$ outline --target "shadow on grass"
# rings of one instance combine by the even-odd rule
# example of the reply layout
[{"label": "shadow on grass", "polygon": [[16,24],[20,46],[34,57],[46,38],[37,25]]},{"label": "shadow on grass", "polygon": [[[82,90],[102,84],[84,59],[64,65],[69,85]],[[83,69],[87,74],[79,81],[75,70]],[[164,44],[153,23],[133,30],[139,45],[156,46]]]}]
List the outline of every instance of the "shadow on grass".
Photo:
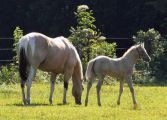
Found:
[{"label": "shadow on grass", "polygon": [[59,106],[69,105],[69,103],[64,104],[62,103],[57,103],[58,107]]},{"label": "shadow on grass", "polygon": [[58,103],[54,105],[54,104],[38,103],[32,103],[29,105],[25,105],[22,103],[15,103],[13,104],[7,104],[4,106],[12,106],[25,107],[30,107],[43,106],[67,106],[71,103],[62,104],[64,103]]},{"label": "shadow on grass", "polygon": [[29,105],[25,105],[21,103],[16,103],[12,104],[8,104],[5,106],[14,106],[27,107],[32,107],[35,106],[33,107],[38,106],[51,106],[53,105],[42,103],[32,103]]}]

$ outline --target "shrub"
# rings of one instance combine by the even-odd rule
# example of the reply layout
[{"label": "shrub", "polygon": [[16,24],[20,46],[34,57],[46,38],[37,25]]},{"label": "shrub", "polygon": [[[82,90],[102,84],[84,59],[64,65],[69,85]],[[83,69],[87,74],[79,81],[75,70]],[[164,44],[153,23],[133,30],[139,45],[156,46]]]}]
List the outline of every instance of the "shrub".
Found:
[{"label": "shrub", "polygon": [[[151,58],[151,63],[150,61],[149,65],[141,60],[137,63],[136,68],[141,71],[143,71],[140,79],[146,80],[150,79],[152,81],[153,78],[156,82],[165,82],[163,81],[167,78],[166,74],[162,68],[163,68],[162,62],[164,61],[165,57],[165,48],[164,39],[158,31],[152,28],[145,32],[141,30],[139,32],[138,31],[136,36],[134,36],[134,41],[137,42],[143,42],[145,43],[145,47],[147,51]],[[145,77],[146,76],[148,77]]]},{"label": "shrub", "polygon": [[18,71],[17,70],[14,64],[10,64],[9,66],[2,66],[0,70],[0,84],[6,84],[15,83],[19,81]]},{"label": "shrub", "polygon": [[13,58],[14,62],[9,64],[5,66],[2,66],[1,70],[0,68],[0,84],[6,83],[5,84],[15,83],[19,81],[18,65],[18,61],[16,53],[17,51],[17,44],[19,40],[23,35],[23,30],[21,30],[17,25],[16,29],[15,29],[13,34],[14,38],[13,51],[15,52],[15,56]]},{"label": "shrub", "polygon": [[[86,5],[79,5],[75,14],[77,20],[77,24],[76,28],[71,27],[70,32],[71,32],[71,36],[70,34],[69,38],[76,48],[78,52],[82,62],[84,71],[86,70],[86,66],[89,60],[98,55],[110,55],[110,56],[114,55],[115,49],[116,44],[110,44],[106,42],[105,41],[106,38],[102,36],[101,37],[101,32],[97,29],[94,23],[96,21],[94,17],[93,18],[93,14],[92,10],[89,10],[89,7]],[[102,50],[102,47],[106,49],[104,50]],[[110,49],[112,50],[109,50]]]}]

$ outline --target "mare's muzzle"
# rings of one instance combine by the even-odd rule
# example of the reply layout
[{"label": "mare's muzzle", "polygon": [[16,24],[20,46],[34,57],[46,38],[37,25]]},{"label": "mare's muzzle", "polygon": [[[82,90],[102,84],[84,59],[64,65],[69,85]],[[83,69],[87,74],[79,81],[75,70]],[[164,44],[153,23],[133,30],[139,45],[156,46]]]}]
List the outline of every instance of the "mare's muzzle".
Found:
[{"label": "mare's muzzle", "polygon": [[81,97],[75,97],[75,102],[77,105],[81,105],[82,104],[81,101]]}]

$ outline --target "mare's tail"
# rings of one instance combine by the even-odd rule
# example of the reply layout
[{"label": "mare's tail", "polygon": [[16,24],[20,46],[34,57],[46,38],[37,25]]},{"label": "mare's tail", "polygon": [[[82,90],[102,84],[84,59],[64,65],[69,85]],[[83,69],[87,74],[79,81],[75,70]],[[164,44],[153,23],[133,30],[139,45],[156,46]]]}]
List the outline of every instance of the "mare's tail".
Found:
[{"label": "mare's tail", "polygon": [[27,66],[27,62],[26,58],[25,49],[26,48],[23,47],[19,48],[19,73],[21,80],[22,81],[26,81],[27,79],[27,71],[26,70]]},{"label": "mare's tail", "polygon": [[86,80],[88,80],[93,77],[95,76],[94,65],[96,61],[97,60],[93,59],[90,61],[89,62],[87,66],[86,75],[85,73]]}]

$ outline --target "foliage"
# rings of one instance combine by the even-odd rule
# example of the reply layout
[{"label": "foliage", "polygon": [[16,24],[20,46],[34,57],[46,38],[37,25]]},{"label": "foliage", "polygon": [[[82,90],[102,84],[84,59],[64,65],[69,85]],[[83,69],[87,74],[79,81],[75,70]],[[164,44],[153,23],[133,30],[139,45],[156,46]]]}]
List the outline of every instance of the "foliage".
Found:
[{"label": "foliage", "polygon": [[166,79],[166,74],[160,67],[161,62],[163,58],[162,56],[164,55],[164,38],[162,38],[160,33],[154,29],[152,28],[145,32],[141,30],[142,31],[137,32],[137,36],[134,37],[134,41],[137,42],[143,42],[145,43],[145,47],[147,51],[151,58],[151,62],[149,63],[149,67],[146,62],[140,61],[136,66],[136,68],[142,70],[143,72],[145,68],[146,69],[145,73],[151,77],[149,78],[156,78],[154,79],[160,82],[163,82],[164,80],[165,77]]},{"label": "foliage", "polygon": [[16,52],[17,48],[17,45],[20,39],[23,35],[23,30],[19,28],[21,27],[17,26],[16,27],[13,33],[14,41],[14,45],[13,43],[14,50],[12,50]]},{"label": "foliage", "polygon": [[[36,77],[35,78],[35,82],[39,83],[43,83],[42,82],[46,83],[50,81],[50,73],[49,72],[45,72],[40,70],[37,70]],[[56,82],[55,80],[56,83],[63,82],[64,78],[64,75],[62,74],[58,74],[56,78]]]},{"label": "foliage", "polygon": [[13,51],[15,52],[15,56],[13,57],[14,61],[14,65],[15,63],[17,66],[18,62],[17,53],[17,48],[18,46],[17,45],[20,39],[23,35],[23,30],[18,26],[17,25],[13,33],[14,40],[13,47]]},{"label": "foliage", "polygon": [[[63,88],[62,84],[55,84],[55,90],[53,98],[53,105],[49,105],[48,97],[49,97],[50,86],[49,83],[44,83],[36,84],[32,83],[31,96],[31,105],[26,107],[22,105],[21,89],[19,84],[12,85],[6,86],[0,86],[0,104],[1,108],[0,113],[0,119],[3,120],[28,120],[26,119],[33,120],[58,120],[56,119],[63,120],[89,120],[87,119],[96,120],[143,120],[166,120],[167,116],[167,94],[166,96],[167,87],[149,86],[135,86],[134,89],[136,94],[136,98],[138,103],[138,107],[137,110],[133,110],[131,95],[129,89],[126,85],[121,99],[121,104],[119,107],[116,103],[119,92],[119,85],[113,86],[108,86],[106,85],[102,86],[101,97],[102,106],[98,108],[97,102],[96,87],[94,83],[89,96],[89,103],[87,107],[84,106],[84,101],[86,94],[86,89],[83,91],[82,104],[81,106],[75,105],[74,99],[71,93],[71,89],[72,85],[70,82],[69,89],[67,93],[67,100],[68,104],[64,105],[62,103]],[[84,87],[86,88],[86,84]]]},{"label": "foliage", "polygon": [[[106,42],[105,41],[105,37],[101,36],[101,33],[97,29],[94,23],[95,21],[95,17],[94,19],[92,10],[89,10],[89,7],[86,5],[81,5],[79,6],[78,6],[77,10],[75,13],[75,14],[77,21],[78,24],[77,24],[76,28],[71,27],[70,32],[71,32],[71,36],[70,34],[69,38],[76,48],[80,56],[81,60],[83,64],[84,71],[85,71],[86,65],[88,61],[97,55],[103,54],[104,55],[106,54],[111,56],[114,54],[115,50],[115,43],[110,45]],[[105,47],[106,47],[105,51],[101,49]]]},{"label": "foliage", "polygon": [[155,63],[151,62],[151,66],[150,64],[152,71],[152,75],[154,75],[156,79],[156,82],[159,83],[161,82],[161,84],[167,84],[167,74],[166,70],[167,72],[167,66],[166,68],[167,64],[167,39],[165,39],[165,41],[163,45],[164,51],[156,58],[155,58],[154,62]]},{"label": "foliage", "polygon": [[115,56],[116,48],[115,50],[116,44],[117,43],[108,44],[110,43],[104,42],[100,42],[102,43],[98,43],[91,46],[93,51],[92,52],[91,54],[92,58],[97,57],[99,55],[104,55],[110,57],[115,57],[116,55]]},{"label": "foliage", "polygon": [[[10,37],[13,33],[13,29],[18,25],[27,33],[31,31],[37,31],[45,34],[49,36],[54,37],[61,35],[66,36],[66,37],[70,35],[69,28],[76,25],[73,12],[75,11],[75,7],[83,3],[89,5],[92,9],[95,17],[97,21],[95,23],[102,33],[107,37],[130,37],[134,34],[140,29],[145,30],[149,28],[154,27],[163,35],[167,33],[167,12],[166,8],[167,4],[166,0],[128,0],[124,1],[112,0],[88,0],[84,1],[80,0],[76,1],[64,0],[39,0],[33,1],[35,0],[19,1],[15,2],[11,0],[2,0],[0,6],[0,16],[1,20],[0,25],[1,26],[0,33],[0,37],[5,37],[3,36]],[[12,46],[13,42],[5,40],[0,40],[0,46],[1,48]],[[127,40],[125,41],[118,41],[118,44],[122,47],[126,47],[132,44],[132,40]],[[0,53],[0,58],[4,57],[9,58],[11,53],[5,55]],[[154,4],[147,4],[153,1],[155,1]],[[114,42],[111,40],[106,40],[109,42]]]},{"label": "foliage", "polygon": [[18,71],[16,70],[16,66],[13,64],[8,65],[10,66],[2,66],[0,70],[0,85],[3,84],[8,84],[15,83],[19,81]]},{"label": "foliage", "polygon": [[15,83],[19,81],[18,67],[17,63],[18,65],[18,61],[16,53],[17,51],[17,44],[19,40],[23,35],[23,30],[22,30],[17,26],[14,31],[13,34],[14,39],[13,48],[14,53],[15,51],[15,56],[13,58],[14,62],[9,64],[5,66],[2,66],[1,70],[0,68],[0,84],[6,84]]},{"label": "foliage", "polygon": [[143,42],[145,43],[145,47],[148,53],[151,57],[153,59],[161,54],[164,50],[164,48],[162,46],[163,44],[161,35],[158,31],[153,28],[145,32],[141,30],[137,32],[137,36],[135,37],[134,35],[134,41],[137,42]]}]

